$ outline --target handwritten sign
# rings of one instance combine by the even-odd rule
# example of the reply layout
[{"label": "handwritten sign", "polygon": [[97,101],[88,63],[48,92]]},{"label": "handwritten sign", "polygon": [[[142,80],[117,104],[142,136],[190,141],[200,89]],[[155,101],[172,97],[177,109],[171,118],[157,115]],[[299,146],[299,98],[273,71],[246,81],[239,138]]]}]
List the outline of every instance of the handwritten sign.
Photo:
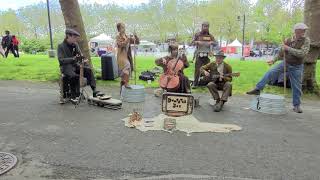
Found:
[{"label": "handwritten sign", "polygon": [[188,94],[176,93],[165,93],[164,95],[163,93],[162,106],[162,111],[167,113],[168,114],[172,114],[185,115],[192,114],[193,108],[193,103],[194,99],[192,95]]},{"label": "handwritten sign", "polygon": [[171,111],[186,112],[187,112],[188,105],[189,99],[188,97],[176,96],[167,96],[167,110]]}]

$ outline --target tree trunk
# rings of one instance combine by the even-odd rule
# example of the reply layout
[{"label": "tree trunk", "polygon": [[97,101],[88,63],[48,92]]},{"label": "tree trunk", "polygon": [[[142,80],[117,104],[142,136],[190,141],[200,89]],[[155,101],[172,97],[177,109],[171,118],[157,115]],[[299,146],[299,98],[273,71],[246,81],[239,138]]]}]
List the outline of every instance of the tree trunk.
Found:
[{"label": "tree trunk", "polygon": [[319,21],[320,17],[320,1],[318,0],[305,0],[304,20],[309,29],[308,32],[308,35],[311,41],[311,45],[315,46],[320,47],[320,35],[319,37],[320,31],[320,25]]},{"label": "tree trunk", "polygon": [[316,67],[317,59],[319,58],[320,54],[320,25],[319,21],[320,17],[320,0],[305,0],[304,20],[306,25],[310,28],[307,32],[307,36],[310,38],[311,42],[310,46],[310,50],[306,57],[305,58],[304,70],[303,81],[303,89],[306,90],[311,90],[319,96],[320,96],[319,86],[317,85],[316,78]]},{"label": "tree trunk", "polygon": [[62,13],[64,17],[66,28],[71,28],[75,30],[81,34],[79,44],[81,50],[82,50],[83,55],[88,59],[89,59],[90,65],[92,68],[92,64],[90,58],[90,54],[87,37],[86,34],[83,21],[81,14],[79,5],[78,0],[59,0],[60,5],[61,7]]}]

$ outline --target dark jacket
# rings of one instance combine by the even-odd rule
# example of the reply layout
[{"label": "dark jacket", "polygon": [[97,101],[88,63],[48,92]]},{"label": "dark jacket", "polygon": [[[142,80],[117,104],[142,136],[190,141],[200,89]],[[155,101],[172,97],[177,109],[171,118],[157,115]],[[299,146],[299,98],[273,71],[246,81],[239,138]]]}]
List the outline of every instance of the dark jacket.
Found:
[{"label": "dark jacket", "polygon": [[62,41],[64,42],[60,44],[59,43],[57,53],[60,66],[61,73],[62,73],[67,76],[72,77],[77,76],[76,72],[75,74],[77,64],[74,58],[76,54],[82,54],[78,44],[73,44],[72,47],[73,45],[72,52],[69,47],[69,46],[66,41]]},{"label": "dark jacket", "polygon": [[12,36],[11,35],[7,35],[3,37],[2,40],[1,44],[3,48],[6,48],[11,46],[12,44]]}]

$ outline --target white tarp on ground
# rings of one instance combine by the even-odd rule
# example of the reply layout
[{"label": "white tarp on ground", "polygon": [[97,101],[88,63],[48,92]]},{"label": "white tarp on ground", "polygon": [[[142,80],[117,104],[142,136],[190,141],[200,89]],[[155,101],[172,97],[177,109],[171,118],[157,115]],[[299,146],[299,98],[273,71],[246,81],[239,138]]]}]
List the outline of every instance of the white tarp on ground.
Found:
[{"label": "white tarp on ground", "polygon": [[242,47],[242,44],[237,40],[239,39],[235,39],[233,42],[227,45],[229,47]]},{"label": "white tarp on ground", "polygon": [[[230,124],[223,124],[211,123],[201,122],[193,116],[192,115],[179,117],[170,117],[163,114],[161,114],[157,116],[152,118],[143,118],[139,124],[139,125],[135,127],[137,129],[143,132],[153,130],[160,130],[165,131],[163,127],[165,117],[166,118],[172,118],[176,119],[176,130],[186,132],[188,136],[190,133],[209,132],[215,132],[228,133],[232,131],[238,131],[242,129],[241,127],[236,125]],[[152,127],[148,127],[144,126],[144,122],[151,122],[149,121],[153,122]],[[126,127],[131,127],[128,123],[129,117],[122,120],[124,121]]]}]

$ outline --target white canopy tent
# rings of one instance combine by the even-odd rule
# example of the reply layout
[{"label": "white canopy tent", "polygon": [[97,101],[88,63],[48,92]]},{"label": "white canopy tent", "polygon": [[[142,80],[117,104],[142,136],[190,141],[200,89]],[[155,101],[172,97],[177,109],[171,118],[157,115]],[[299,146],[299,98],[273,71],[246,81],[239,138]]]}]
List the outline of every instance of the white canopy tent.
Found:
[{"label": "white canopy tent", "polygon": [[95,42],[103,44],[111,44],[115,41],[111,38],[112,37],[106,34],[103,33],[95,37],[90,39],[90,43],[93,42]]},{"label": "white canopy tent", "polygon": [[242,44],[237,40],[239,39],[236,39],[231,43],[226,46],[233,47],[242,47]]},{"label": "white canopy tent", "polygon": [[98,53],[99,56],[102,54],[98,52],[101,51],[109,52],[113,51],[114,38],[113,40],[109,35],[103,33],[99,35],[90,39],[89,43],[91,48],[91,51],[94,53]]}]

